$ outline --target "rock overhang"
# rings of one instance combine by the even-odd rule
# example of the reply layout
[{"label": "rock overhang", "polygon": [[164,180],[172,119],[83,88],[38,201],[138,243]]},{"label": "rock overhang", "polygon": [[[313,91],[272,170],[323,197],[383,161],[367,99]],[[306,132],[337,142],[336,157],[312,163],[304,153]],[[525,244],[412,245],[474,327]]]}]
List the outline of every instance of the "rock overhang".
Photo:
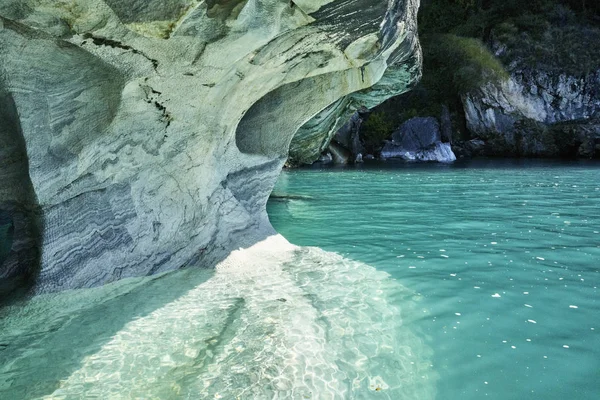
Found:
[{"label": "rock overhang", "polygon": [[[43,216],[42,257],[34,284],[38,292],[92,286],[129,276],[145,275],[189,265],[209,265],[253,232],[271,232],[264,207],[295,132],[323,110],[354,92],[368,97],[368,89],[382,81],[388,67],[403,62],[419,52],[416,40],[416,0],[381,1],[173,0],[152,8],[153,1],[34,0],[20,1],[2,0],[0,10],[3,23],[0,31],[2,87],[16,106],[27,155],[27,174]],[[0,202],[16,201],[6,196]],[[418,75],[417,67],[407,74]]]}]

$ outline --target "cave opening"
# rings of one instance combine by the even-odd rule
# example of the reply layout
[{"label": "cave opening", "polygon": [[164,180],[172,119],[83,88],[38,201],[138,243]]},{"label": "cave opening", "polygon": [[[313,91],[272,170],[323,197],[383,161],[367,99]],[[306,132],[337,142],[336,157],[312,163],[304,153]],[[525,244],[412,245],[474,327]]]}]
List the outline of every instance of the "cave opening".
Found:
[{"label": "cave opening", "polygon": [[350,90],[347,83],[348,71],[337,71],[304,79],[283,85],[268,93],[250,107],[241,120],[236,129],[236,144],[240,152],[271,157],[287,158],[290,144],[296,132],[312,118],[347,94]]}]

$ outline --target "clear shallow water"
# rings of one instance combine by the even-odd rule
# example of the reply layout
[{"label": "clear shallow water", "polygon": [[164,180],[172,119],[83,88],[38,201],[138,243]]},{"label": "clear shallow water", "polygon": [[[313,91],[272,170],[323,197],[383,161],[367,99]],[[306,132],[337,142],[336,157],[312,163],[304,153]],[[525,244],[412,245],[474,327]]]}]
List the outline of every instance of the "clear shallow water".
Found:
[{"label": "clear shallow water", "polygon": [[294,244],[319,247],[368,264],[386,272],[419,295],[415,307],[402,313],[405,325],[422,337],[433,352],[431,359],[433,372],[439,375],[436,385],[438,399],[498,399],[591,400],[600,398],[600,305],[598,287],[600,280],[600,164],[527,162],[482,162],[465,166],[409,165],[352,169],[312,169],[284,171],[268,207],[271,220],[276,229]]},{"label": "clear shallow water", "polygon": [[0,399],[234,399],[434,399],[435,374],[431,369],[431,352],[422,339],[403,323],[402,314],[414,315],[415,295],[385,273],[365,264],[314,248],[295,248],[279,236],[273,236],[250,248],[234,252],[214,270],[189,269],[151,278],[125,280],[99,288],[42,296],[0,310]]}]

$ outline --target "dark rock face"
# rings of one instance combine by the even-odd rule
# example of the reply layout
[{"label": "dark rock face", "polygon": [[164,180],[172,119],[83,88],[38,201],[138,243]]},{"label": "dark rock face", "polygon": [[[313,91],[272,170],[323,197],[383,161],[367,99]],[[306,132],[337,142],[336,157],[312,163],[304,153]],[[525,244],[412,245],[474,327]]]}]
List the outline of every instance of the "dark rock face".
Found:
[{"label": "dark rock face", "polygon": [[474,139],[467,141],[459,141],[452,143],[452,149],[455,154],[457,158],[469,158],[476,157],[484,155],[484,151],[486,143],[480,139]]},{"label": "dark rock face", "polygon": [[[0,281],[8,287],[24,279],[29,281],[35,293],[94,286],[126,277],[147,275],[187,266],[211,266],[233,249],[252,244],[273,233],[265,211],[266,201],[287,156],[290,142],[301,126],[304,132],[335,132],[359,104],[377,103],[406,88],[420,75],[420,53],[415,31],[418,0],[295,0],[199,1],[191,0],[74,0],[67,2],[44,0],[1,0],[0,5],[0,135],[0,214],[6,223],[0,224],[3,263],[0,267]],[[317,156],[330,144],[327,138],[318,143]]]},{"label": "dark rock face", "polygon": [[600,158],[600,124],[597,119],[571,121],[549,125],[529,119],[522,119],[515,122],[511,130],[504,133],[491,133],[481,136],[486,140],[478,139],[453,143],[453,149],[459,158],[480,156],[513,157],[578,158],[587,159]]},{"label": "dark rock face", "polygon": [[358,155],[364,153],[364,148],[360,140],[360,130],[364,120],[364,113],[368,111],[364,109],[359,110],[353,114],[348,122],[337,131],[334,140],[347,149],[354,155]]},{"label": "dark rock face", "polygon": [[344,147],[339,145],[335,142],[331,142],[328,148],[331,155],[334,163],[339,164],[348,164],[351,160],[352,156],[351,152]]},{"label": "dark rock face", "polygon": [[23,281],[33,279],[38,272],[41,243],[40,231],[41,227],[41,217],[35,193],[29,175],[29,167],[26,147],[15,102],[8,92],[4,82],[0,79],[0,166],[0,233],[0,293],[10,290]]},{"label": "dark rock face", "polygon": [[401,158],[407,160],[430,161],[450,162],[456,160],[449,143],[441,143],[441,137],[440,124],[436,118],[430,117],[415,117],[405,122],[393,133],[391,142],[386,143],[381,153],[381,158]]},{"label": "dark rock face", "polygon": [[591,158],[596,156],[595,147],[591,145],[596,136],[592,127],[600,114],[600,70],[581,77],[571,76],[565,73],[548,72],[529,69],[512,71],[510,81],[497,85],[489,84],[463,98],[467,126],[472,135],[486,142],[484,153],[489,155],[504,156]]},{"label": "dark rock face", "polygon": [[424,149],[432,145],[437,142],[441,141],[440,126],[436,118],[431,117],[416,117],[407,121],[398,128],[392,135],[392,140],[404,149],[408,151],[412,151]]}]

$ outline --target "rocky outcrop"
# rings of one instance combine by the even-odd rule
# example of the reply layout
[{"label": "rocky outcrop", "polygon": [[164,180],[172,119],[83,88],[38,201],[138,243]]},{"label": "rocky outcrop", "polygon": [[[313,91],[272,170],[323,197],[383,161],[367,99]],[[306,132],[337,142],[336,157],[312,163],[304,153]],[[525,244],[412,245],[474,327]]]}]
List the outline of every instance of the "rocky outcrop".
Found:
[{"label": "rocky outcrop", "polygon": [[449,143],[442,143],[441,136],[440,125],[435,117],[415,117],[402,124],[392,135],[392,141],[388,141],[383,148],[381,152],[381,158],[400,158],[409,161],[427,161],[450,162],[457,160]]},{"label": "rocky outcrop", "polygon": [[564,74],[557,75],[541,71],[527,70],[513,73],[511,79],[498,85],[490,84],[483,87],[477,92],[465,96],[464,103],[468,127],[474,134],[491,130],[503,131],[512,126],[516,120],[523,117],[548,124],[573,120],[587,119],[597,114],[600,110],[600,70],[585,77],[578,78]]},{"label": "rocky outcrop", "polygon": [[431,117],[415,117],[402,124],[392,135],[392,139],[396,144],[409,151],[419,150],[441,141],[440,126],[436,118]]},{"label": "rocky outcrop", "polygon": [[407,150],[391,142],[387,142],[381,151],[380,155],[381,159],[391,159],[395,158],[407,161],[422,161],[445,162],[452,162],[456,160],[456,157],[449,143],[437,142],[426,148],[412,151]]},{"label": "rocky outcrop", "polygon": [[484,155],[484,151],[486,143],[480,139],[474,139],[466,141],[457,141],[452,144],[452,148],[453,152],[457,158],[471,158],[480,156]]},{"label": "rocky outcrop", "polygon": [[491,155],[534,156],[555,157],[560,156],[573,157],[578,156],[593,157],[595,152],[583,148],[579,150],[580,146],[589,147],[589,142],[594,141],[597,135],[592,131],[584,129],[576,135],[562,136],[561,133],[568,133],[553,125],[566,123],[575,124],[582,123],[586,125],[596,117],[600,116],[600,70],[581,77],[572,76],[565,73],[546,72],[541,70],[524,69],[512,71],[510,80],[499,84],[487,84],[478,90],[463,97],[463,104],[467,126],[472,136],[483,139],[486,143],[486,153]]},{"label": "rocky outcrop", "polygon": [[361,141],[360,135],[360,131],[366,115],[369,111],[365,108],[361,108],[354,113],[351,117],[336,133],[334,140],[355,155],[362,155],[365,151],[364,147]]},{"label": "rocky outcrop", "polygon": [[417,7],[413,5],[419,1],[412,0],[406,2],[407,11],[412,14],[405,19],[407,36],[402,44],[402,50],[398,50],[380,81],[370,88],[352,93],[325,109],[310,121],[301,127],[294,136],[290,146],[288,164],[293,165],[310,164],[319,159],[320,155],[326,150],[334,139],[353,154],[361,153],[350,144],[346,144],[347,129],[346,124],[350,121],[360,119],[359,111],[375,107],[391,97],[397,96],[410,90],[421,79],[422,54],[417,37],[416,16]]},{"label": "rocky outcrop", "polygon": [[126,277],[153,274],[190,265],[210,266],[233,248],[249,245],[272,232],[265,210],[265,203],[288,153],[290,141],[301,125],[303,131],[342,124],[355,105],[378,101],[405,88],[419,75],[420,59],[415,33],[418,0],[243,0],[221,1],[172,0],[69,0],[1,0],[0,5],[0,170],[3,184],[0,193],[1,217],[13,226],[10,253],[0,267],[0,281],[10,286],[24,277],[36,292],[95,286]]}]

